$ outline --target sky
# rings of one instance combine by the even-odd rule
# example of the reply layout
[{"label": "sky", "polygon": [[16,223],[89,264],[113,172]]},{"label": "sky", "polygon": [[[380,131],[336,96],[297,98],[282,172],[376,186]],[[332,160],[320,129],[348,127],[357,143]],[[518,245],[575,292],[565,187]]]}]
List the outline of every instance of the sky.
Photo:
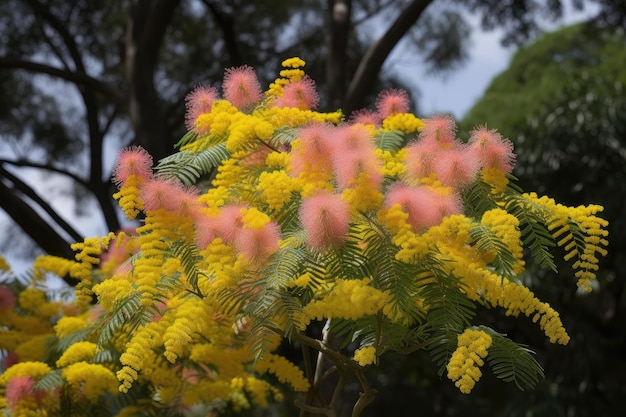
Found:
[{"label": "sky", "polygon": [[[431,115],[439,113],[448,113],[459,119],[464,116],[484,93],[494,77],[506,70],[515,51],[514,47],[505,48],[500,43],[503,31],[497,30],[486,32],[481,30],[478,18],[474,17],[469,19],[473,28],[471,37],[470,56],[469,61],[459,69],[452,72],[445,77],[427,74],[416,58],[405,57],[405,45],[399,44],[394,50],[384,68],[401,75],[410,86],[417,87],[421,94],[419,101],[419,111],[424,115]],[[567,3],[564,12],[564,18],[560,21],[548,21],[540,22],[542,28],[546,31],[553,31],[559,27],[572,24],[587,19],[596,12],[595,8],[589,6],[583,11],[573,11]]]}]

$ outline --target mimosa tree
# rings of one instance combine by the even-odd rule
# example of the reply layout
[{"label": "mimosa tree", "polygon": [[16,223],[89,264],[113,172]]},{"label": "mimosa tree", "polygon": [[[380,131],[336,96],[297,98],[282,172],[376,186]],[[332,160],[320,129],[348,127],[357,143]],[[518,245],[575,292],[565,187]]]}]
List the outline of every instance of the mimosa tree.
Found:
[{"label": "mimosa tree", "polygon": [[[410,113],[405,92],[391,89],[380,93],[375,110],[361,110],[346,121],[341,112],[316,112],[318,98],[314,81],[305,74],[301,58],[286,59],[279,77],[264,93],[251,67],[227,69],[221,97],[215,88],[199,87],[187,97],[187,133],[177,144],[178,151],[155,164],[143,148],[130,148],[120,152],[113,177],[120,190],[114,196],[129,220],[140,219],[140,227],[75,243],[76,262],[44,255],[34,263],[32,280],[0,287],[0,317],[5,367],[0,379],[1,405],[9,415],[187,415],[267,406],[268,401],[280,401],[286,388],[302,393],[295,404],[303,415],[335,416],[347,382],[356,379],[362,391],[351,411],[357,417],[377,393],[363,372],[387,352],[429,351],[435,366],[465,394],[469,394],[488,365],[497,377],[526,390],[543,376],[530,350],[476,320],[476,309],[495,308],[523,320],[535,321],[552,343],[568,344],[569,336],[556,311],[536,297],[521,279],[527,255],[543,268],[555,268],[551,250],[557,247],[574,269],[580,290],[589,291],[607,242],[606,221],[597,216],[602,206],[568,207],[518,188],[511,174],[515,159],[511,143],[493,130],[476,127],[467,143],[457,139],[454,121],[445,115],[422,120]],[[54,299],[42,289],[45,273],[72,276],[77,282],[73,301]],[[302,359],[296,364],[277,353],[282,342],[301,349]]]}]

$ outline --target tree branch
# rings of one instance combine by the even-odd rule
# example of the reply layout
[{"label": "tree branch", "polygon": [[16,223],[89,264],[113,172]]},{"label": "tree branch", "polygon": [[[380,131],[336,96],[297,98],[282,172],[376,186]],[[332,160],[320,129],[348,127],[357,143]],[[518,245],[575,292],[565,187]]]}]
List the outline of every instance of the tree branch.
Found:
[{"label": "tree branch", "polygon": [[217,8],[214,4],[207,0],[202,0],[202,3],[208,8],[217,24],[220,27],[227,50],[230,57],[231,65],[236,66],[242,65],[242,59],[237,41],[237,37],[234,28],[235,19],[233,15],[224,13],[217,9]]},{"label": "tree branch", "polygon": [[[29,198],[35,203],[56,222],[56,224],[64,230],[74,241],[78,241],[82,240],[82,236],[68,223],[61,217],[57,213],[52,207],[35,192],[30,186],[14,175],[2,167],[0,165],[0,178],[5,178],[13,184],[13,190],[17,190]],[[24,225],[14,218],[15,221],[24,229]],[[34,213],[41,219],[41,215]],[[15,196],[15,191],[10,192]]]},{"label": "tree branch", "polygon": [[99,80],[89,76],[39,63],[20,59],[4,58],[0,58],[0,68],[7,69],[22,69],[30,72],[49,75],[55,77],[74,83],[80,86],[85,87],[102,94],[110,100],[116,105],[121,106],[125,106],[127,101],[127,95],[124,93]]},{"label": "tree branch", "polygon": [[20,159],[15,161],[12,160],[0,159],[0,164],[5,164],[12,165],[18,167],[27,167],[41,169],[61,174],[70,178],[74,181],[83,186],[88,188],[90,184],[80,177],[68,171],[52,166],[53,165],[42,164],[30,161],[24,159]]},{"label": "tree branch", "polygon": [[348,115],[355,110],[361,107],[365,96],[369,89],[375,82],[386,59],[394,47],[407,32],[417,21],[427,7],[434,0],[413,0],[405,9],[400,12],[398,17],[383,36],[376,41],[370,46],[361,60],[350,84],[342,107],[344,114]]},{"label": "tree branch", "polygon": [[[0,181],[0,206],[24,231],[29,236],[46,252],[51,255],[61,257],[74,260],[74,252],[71,248],[69,243],[62,238],[36,211],[16,195],[12,189]],[[65,282],[72,286],[76,284],[69,276],[61,277]]]}]

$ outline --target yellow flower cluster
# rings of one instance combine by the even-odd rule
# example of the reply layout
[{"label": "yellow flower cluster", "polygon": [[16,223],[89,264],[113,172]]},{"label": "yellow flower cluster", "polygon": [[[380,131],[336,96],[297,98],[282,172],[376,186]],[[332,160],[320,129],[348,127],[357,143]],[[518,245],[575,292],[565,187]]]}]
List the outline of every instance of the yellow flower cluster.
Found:
[{"label": "yellow flower cluster", "polygon": [[131,388],[132,384],[138,377],[138,372],[148,363],[151,348],[158,346],[162,344],[162,324],[158,322],[151,322],[136,331],[127,345],[125,350],[120,357],[120,363],[124,366],[117,373],[117,379],[120,383],[119,388],[119,392],[126,392]]},{"label": "yellow flower cluster", "polygon": [[11,269],[10,265],[7,262],[5,258],[1,255],[0,256],[0,272],[6,271],[10,271]]},{"label": "yellow flower cluster", "polygon": [[482,375],[480,368],[484,364],[484,360],[492,343],[492,339],[490,335],[481,330],[467,329],[458,336],[457,348],[451,357],[447,366],[448,376],[455,384],[462,393],[469,394]]},{"label": "yellow flower cluster", "polygon": [[523,259],[523,251],[521,239],[521,233],[519,229],[519,220],[514,216],[502,209],[497,208],[485,212],[480,220],[482,224],[489,227],[506,245],[511,253],[517,261],[513,268],[514,274],[519,274],[523,272],[525,263]]},{"label": "yellow flower cluster", "polygon": [[395,254],[395,258],[400,261],[407,263],[418,263],[421,258],[428,253],[429,249],[428,243],[419,235],[413,232],[408,220],[408,214],[404,212],[399,204],[397,204],[388,209],[384,208],[380,210],[378,214],[379,220],[383,225],[393,233],[392,242],[401,249]]},{"label": "yellow flower cluster", "polygon": [[354,360],[362,366],[366,366],[372,364],[373,364],[377,361],[376,348],[373,346],[366,346],[355,350],[354,356]]},{"label": "yellow flower cluster", "polygon": [[509,182],[505,171],[495,167],[483,167],[480,172],[480,176],[483,181],[491,186],[491,194],[498,194],[504,192]]},{"label": "yellow flower cluster", "polygon": [[255,366],[255,370],[261,374],[269,372],[275,375],[281,383],[289,383],[297,392],[305,392],[309,387],[309,383],[303,374],[302,370],[285,358],[275,354],[268,354],[258,360]]},{"label": "yellow flower cluster", "polygon": [[129,280],[122,278],[118,279],[108,279],[98,284],[94,285],[93,290],[97,297],[100,305],[107,311],[111,311],[115,302],[120,300],[134,291],[133,284]]},{"label": "yellow flower cluster", "polygon": [[4,371],[0,376],[0,385],[4,385],[11,379],[15,377],[21,377],[25,376],[30,377],[37,381],[46,376],[53,370],[45,363],[37,361],[25,361],[16,364]]},{"label": "yellow flower cluster", "polygon": [[368,173],[361,172],[356,180],[352,183],[350,187],[344,190],[341,195],[348,203],[352,212],[355,214],[361,212],[365,212],[379,208],[384,198],[384,196],[371,181]]},{"label": "yellow flower cluster", "polygon": [[376,154],[379,159],[383,161],[383,165],[382,174],[386,177],[400,179],[404,177],[406,173],[406,167],[403,163],[404,158],[406,155],[406,149],[404,148],[394,153],[386,150],[384,151],[378,148],[376,150]]},{"label": "yellow flower cluster", "polygon": [[389,295],[381,291],[370,285],[371,279],[366,278],[353,280],[337,279],[331,290],[326,294],[320,295],[320,298],[313,301],[304,307],[304,313],[311,319],[339,318],[355,320],[362,317],[373,315],[381,311],[389,300]]},{"label": "yellow flower cluster", "polygon": [[[606,238],[609,232],[605,229],[609,222],[595,215],[603,210],[602,206],[596,205],[569,207],[557,203],[552,199],[546,196],[538,197],[536,193],[523,194],[530,202],[548,210],[550,214],[547,220],[548,228],[559,247],[563,247],[566,253],[564,257],[564,261],[575,260],[572,266],[575,271],[575,275],[578,279],[577,285],[584,291],[591,291],[591,282],[595,279],[599,261],[598,256],[606,256],[607,252],[605,248],[608,244]],[[583,234],[582,242],[574,235],[578,232]]]},{"label": "yellow flower cluster", "polygon": [[411,113],[396,113],[384,119],[382,125],[383,129],[388,130],[398,130],[402,131],[406,133],[412,133],[420,131],[424,126],[424,122]]},{"label": "yellow flower cluster", "polygon": [[37,257],[33,263],[34,279],[45,279],[44,272],[50,272],[60,277],[64,277],[68,275],[72,268],[74,262],[65,258],[48,255],[43,255]]},{"label": "yellow flower cluster", "polygon": [[265,120],[254,115],[249,115],[242,113],[237,113],[233,116],[226,144],[227,149],[232,153],[242,150],[251,142],[257,139],[263,141],[269,140],[273,133],[273,126]]},{"label": "yellow flower cluster", "polygon": [[328,122],[333,124],[337,124],[342,120],[343,114],[339,111],[326,113],[322,113],[310,110],[303,110],[298,108],[288,107],[274,107],[266,109],[260,109],[255,112],[258,116],[270,122],[273,126],[280,127],[299,127],[311,123],[321,123]]},{"label": "yellow flower cluster", "polygon": [[84,307],[91,302],[92,290],[91,291],[92,281],[92,272],[94,265],[97,265],[101,262],[99,257],[102,253],[102,249],[106,249],[111,239],[115,237],[115,234],[111,232],[107,236],[99,237],[85,238],[83,242],[75,243],[70,246],[76,253],[75,258],[77,262],[73,264],[70,273],[71,276],[79,281],[76,287],[76,299],[77,305]]},{"label": "yellow flower cluster", "polygon": [[73,364],[77,362],[88,361],[92,360],[96,352],[97,345],[95,343],[87,341],[80,341],[70,346],[61,356],[56,362],[56,367],[65,367],[69,365]]},{"label": "yellow flower cluster", "polygon": [[266,97],[282,97],[282,88],[290,82],[300,81],[305,74],[301,68],[305,66],[305,62],[301,59],[297,57],[293,57],[285,60],[282,63],[283,70],[279,72],[280,77],[270,84],[269,88],[266,92]]},{"label": "yellow flower cluster", "polygon": [[54,331],[59,338],[64,338],[77,331],[88,328],[90,324],[88,320],[88,316],[84,314],[80,316],[67,316],[60,318],[54,327]]},{"label": "yellow flower cluster", "polygon": [[91,402],[96,402],[101,395],[108,394],[117,394],[117,381],[114,374],[104,366],[99,364],[94,364],[80,361],[72,364],[66,367],[62,370],[62,376],[75,391],[82,393],[87,400]]},{"label": "yellow flower cluster", "polygon": [[292,193],[297,192],[302,188],[297,179],[290,176],[283,170],[278,171],[264,172],[259,176],[257,188],[261,193],[260,197],[262,201],[266,203],[272,212],[277,212],[281,210],[286,203],[290,201],[292,197]]},{"label": "yellow flower cluster", "polygon": [[121,186],[118,192],[113,194],[113,198],[119,201],[119,205],[129,220],[134,220],[137,216],[144,208],[144,204],[139,194],[139,187],[143,182],[143,178],[136,175],[130,175]]}]

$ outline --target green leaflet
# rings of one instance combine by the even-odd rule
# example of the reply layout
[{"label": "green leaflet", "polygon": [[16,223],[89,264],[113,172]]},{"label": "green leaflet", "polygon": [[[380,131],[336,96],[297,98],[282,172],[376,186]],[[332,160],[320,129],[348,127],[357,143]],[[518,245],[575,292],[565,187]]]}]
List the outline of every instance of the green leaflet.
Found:
[{"label": "green leaflet", "polygon": [[375,137],[375,141],[378,148],[384,151],[397,151],[405,146],[409,139],[403,131],[397,130],[385,131],[379,130]]},{"label": "green leaflet", "polygon": [[497,378],[507,382],[512,382],[521,390],[533,388],[538,381],[544,377],[543,369],[533,356],[533,352],[523,345],[515,343],[504,335],[496,332],[484,325],[479,328],[489,334],[492,338],[492,344],[489,348],[486,360]]},{"label": "green leaflet", "polygon": [[160,160],[156,168],[159,174],[167,178],[174,178],[179,180],[184,184],[188,186],[194,185],[201,176],[211,174],[222,162],[230,157],[230,153],[227,151],[225,143],[220,143],[208,149],[195,153],[185,150],[173,154]]}]

